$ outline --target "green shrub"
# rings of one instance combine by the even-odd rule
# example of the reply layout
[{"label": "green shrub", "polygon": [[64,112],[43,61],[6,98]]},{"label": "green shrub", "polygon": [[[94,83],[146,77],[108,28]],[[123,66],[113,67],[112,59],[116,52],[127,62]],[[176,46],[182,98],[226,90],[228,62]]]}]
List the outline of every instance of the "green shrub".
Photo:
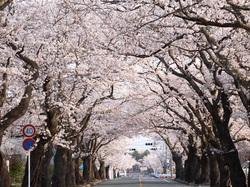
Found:
[{"label": "green shrub", "polygon": [[12,158],[10,162],[10,173],[11,179],[13,184],[20,183],[22,182],[22,179],[24,175],[25,166],[25,162],[23,161],[19,158]]}]

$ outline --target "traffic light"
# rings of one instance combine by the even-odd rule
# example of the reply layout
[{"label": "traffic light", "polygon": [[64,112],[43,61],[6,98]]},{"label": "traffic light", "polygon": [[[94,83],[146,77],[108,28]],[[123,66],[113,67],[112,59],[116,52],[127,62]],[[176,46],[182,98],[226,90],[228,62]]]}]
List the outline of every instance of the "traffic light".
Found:
[{"label": "traffic light", "polygon": [[152,148],[149,150],[157,150],[157,148]]},{"label": "traffic light", "polygon": [[133,148],[128,150],[132,151],[135,151],[137,149]]},{"label": "traffic light", "polygon": [[146,146],[152,146],[154,144],[152,143],[145,143]]}]

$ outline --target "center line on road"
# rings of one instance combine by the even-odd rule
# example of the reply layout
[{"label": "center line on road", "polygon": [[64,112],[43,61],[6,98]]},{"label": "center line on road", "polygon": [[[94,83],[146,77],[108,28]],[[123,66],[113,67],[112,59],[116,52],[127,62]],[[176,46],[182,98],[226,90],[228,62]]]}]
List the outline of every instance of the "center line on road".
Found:
[{"label": "center line on road", "polygon": [[139,176],[139,187],[144,187],[143,182],[141,176]]}]

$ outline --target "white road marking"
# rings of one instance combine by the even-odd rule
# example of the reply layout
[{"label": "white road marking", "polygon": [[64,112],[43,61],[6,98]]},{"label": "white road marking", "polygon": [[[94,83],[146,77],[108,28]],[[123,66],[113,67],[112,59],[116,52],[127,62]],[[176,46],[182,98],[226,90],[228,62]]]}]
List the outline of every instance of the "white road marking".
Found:
[{"label": "white road marking", "polygon": [[166,179],[164,179],[165,182],[170,183],[170,181]]}]

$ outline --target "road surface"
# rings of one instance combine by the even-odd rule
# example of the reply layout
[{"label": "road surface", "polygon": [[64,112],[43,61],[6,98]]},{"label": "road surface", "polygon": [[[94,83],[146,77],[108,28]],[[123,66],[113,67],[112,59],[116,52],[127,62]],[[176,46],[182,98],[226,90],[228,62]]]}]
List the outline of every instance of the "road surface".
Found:
[{"label": "road surface", "polygon": [[97,185],[96,187],[187,187],[186,185],[180,184],[172,180],[162,179],[157,179],[152,177],[146,176],[134,176],[132,177],[124,177],[117,179],[109,181],[107,181]]}]

